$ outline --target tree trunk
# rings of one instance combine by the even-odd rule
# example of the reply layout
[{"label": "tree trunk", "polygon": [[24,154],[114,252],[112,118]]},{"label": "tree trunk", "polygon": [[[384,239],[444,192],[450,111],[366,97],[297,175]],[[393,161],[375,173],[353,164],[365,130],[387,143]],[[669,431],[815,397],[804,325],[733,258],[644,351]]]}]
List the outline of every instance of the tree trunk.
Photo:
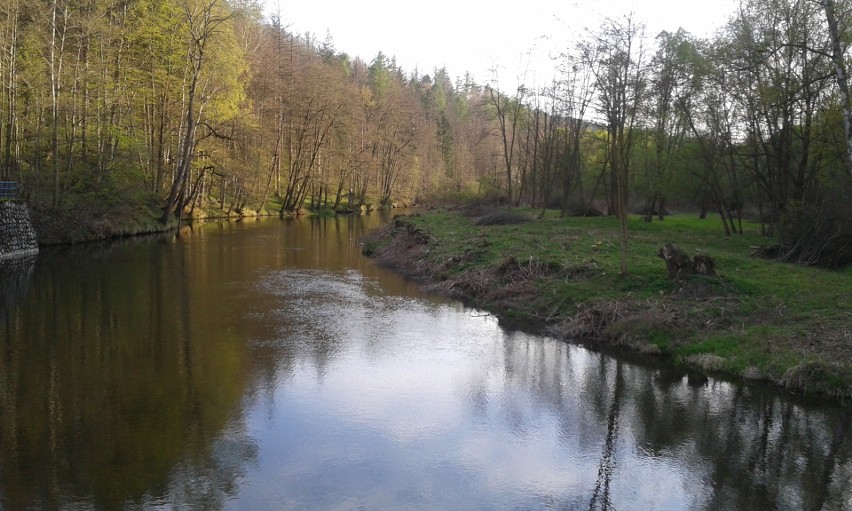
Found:
[{"label": "tree trunk", "polygon": [[841,36],[839,32],[835,10],[836,0],[822,0],[821,2],[825,12],[829,31],[829,35],[832,47],[832,61],[834,65],[836,79],[842,103],[843,117],[846,141],[847,168],[847,172],[852,175],[852,107],[850,107],[850,98],[847,74],[844,58],[841,45]]}]

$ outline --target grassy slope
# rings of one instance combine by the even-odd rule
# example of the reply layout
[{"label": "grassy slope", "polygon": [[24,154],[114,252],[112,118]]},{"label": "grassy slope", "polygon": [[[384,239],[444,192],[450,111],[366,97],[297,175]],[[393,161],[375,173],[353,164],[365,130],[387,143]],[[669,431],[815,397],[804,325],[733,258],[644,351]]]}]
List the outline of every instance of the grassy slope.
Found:
[{"label": "grassy slope", "polygon": [[57,208],[35,206],[30,208],[30,213],[40,246],[84,242],[163,231],[173,229],[175,225],[163,226],[158,219],[162,212],[154,205],[143,201],[133,202],[116,202],[99,204],[93,201],[81,201],[77,203]]},{"label": "grassy slope", "polygon": [[[62,207],[56,208],[41,206],[31,206],[30,212],[40,245],[70,244],[143,234],[168,231],[176,228],[177,220],[173,219],[166,225],[161,224],[162,204],[158,198],[141,194],[124,198],[76,196],[66,200]],[[217,204],[194,208],[191,218],[186,215],[181,223],[207,219],[236,219],[242,217],[265,216],[269,214],[269,209],[259,212],[246,207],[241,213],[220,209]],[[277,215],[277,209],[272,212]]]},{"label": "grassy slope", "polygon": [[[726,238],[718,220],[700,220],[682,215],[647,224],[637,217],[630,220],[629,276],[619,275],[619,245],[616,221],[610,218],[560,218],[554,213],[528,223],[504,225],[476,225],[483,217],[437,212],[409,218],[410,223],[371,242],[380,260],[437,283],[442,291],[508,319],[531,320],[560,336],[588,338],[595,342],[618,345],[646,353],[662,354],[694,367],[773,382],[797,392],[852,398],[852,268],[834,271],[772,262],[751,257],[752,247],[765,243],[754,224],[745,225],[745,235]],[[719,278],[695,277],[681,284],[670,280],[657,252],[668,241],[693,254],[702,252],[714,257]]]}]

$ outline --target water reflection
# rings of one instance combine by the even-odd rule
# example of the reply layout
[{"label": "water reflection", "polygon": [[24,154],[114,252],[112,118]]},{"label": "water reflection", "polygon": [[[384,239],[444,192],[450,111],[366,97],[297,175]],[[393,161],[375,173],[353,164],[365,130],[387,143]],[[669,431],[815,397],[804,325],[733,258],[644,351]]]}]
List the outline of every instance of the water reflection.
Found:
[{"label": "water reflection", "polygon": [[279,326],[272,337],[253,340],[273,358],[291,360],[251,409],[247,418],[261,449],[275,454],[263,461],[231,508],[335,509],[400,507],[407,509],[462,508],[489,509],[842,509],[848,508],[850,457],[847,410],[811,409],[758,388],[746,388],[666,368],[637,366],[557,341],[502,330],[495,320],[455,306],[376,295],[376,282],[355,273],[328,274],[281,271],[260,282],[258,288],[283,305],[259,319]]},{"label": "water reflection", "polygon": [[381,218],[360,217],[195,226],[180,235],[42,254],[33,273],[3,295],[0,335],[0,509],[27,509],[779,509],[852,509],[850,411],[789,400],[760,388],[748,388],[663,367],[637,365],[562,342],[504,330],[493,317],[421,293],[416,286],[378,268],[360,256],[357,238]]},{"label": "water reflection", "polygon": [[28,292],[35,265],[36,255],[30,255],[12,259],[0,259],[0,320],[8,316],[13,306],[25,298]]},{"label": "water reflection", "polygon": [[12,307],[0,331],[4,331],[0,369],[2,376],[0,458],[4,506],[11,509],[64,507],[69,502],[101,509],[117,509],[167,485],[169,472],[182,456],[197,456],[207,451],[239,399],[245,372],[243,347],[218,318],[209,315],[213,298],[193,270],[195,254],[165,250],[156,242],[112,246],[108,249],[65,250],[40,259],[28,295]]},{"label": "water reflection", "polygon": [[[639,367],[569,346],[569,355],[556,364],[535,364],[535,369],[512,381],[526,382],[525,390],[547,405],[560,427],[559,438],[565,453],[578,460],[596,460],[596,464],[580,471],[589,479],[586,501],[568,498],[563,507],[597,509],[627,508],[700,509],[848,509],[851,490],[848,475],[852,468],[848,437],[850,416],[847,410],[817,411],[758,389],[745,388],[714,380],[703,381],[671,370]],[[542,353],[530,353],[526,343],[522,353],[513,352],[507,365],[517,369],[524,362],[542,359]],[[567,358],[570,368],[560,367]]]}]

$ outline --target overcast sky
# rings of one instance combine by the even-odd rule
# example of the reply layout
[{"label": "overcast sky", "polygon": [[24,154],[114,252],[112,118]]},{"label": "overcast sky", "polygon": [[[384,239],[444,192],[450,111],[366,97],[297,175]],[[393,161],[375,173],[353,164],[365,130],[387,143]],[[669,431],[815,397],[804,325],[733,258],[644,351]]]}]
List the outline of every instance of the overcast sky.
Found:
[{"label": "overcast sky", "polygon": [[[527,76],[525,83],[550,81],[550,66],[546,64],[549,54],[588,27],[594,30],[602,16],[618,17],[633,11],[637,20],[646,24],[649,35],[681,27],[698,36],[710,36],[734,10],[735,0],[719,0],[707,2],[688,2],[681,0],[581,0],[571,1],[523,0],[519,2],[450,0],[429,0],[414,2],[383,0],[266,0],[268,13],[279,11],[283,22],[294,33],[312,32],[321,42],[329,31],[337,49],[370,62],[379,51],[397,58],[397,63],[406,71],[419,70],[420,74],[432,74],[434,68],[445,67],[453,79],[469,70],[480,84],[488,83],[492,76],[491,69],[499,65],[501,81],[512,81],[519,69],[534,69],[535,77]],[[519,64],[531,50],[533,55],[531,66]]]}]

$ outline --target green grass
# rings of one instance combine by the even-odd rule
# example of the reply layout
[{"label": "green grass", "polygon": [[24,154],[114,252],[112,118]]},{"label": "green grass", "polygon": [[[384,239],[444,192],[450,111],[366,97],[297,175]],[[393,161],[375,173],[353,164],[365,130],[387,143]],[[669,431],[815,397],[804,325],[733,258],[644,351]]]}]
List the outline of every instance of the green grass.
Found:
[{"label": "green grass", "polygon": [[[410,218],[411,223],[437,240],[417,255],[420,265],[434,268],[433,278],[453,282],[474,280],[478,291],[469,297],[475,304],[515,319],[525,317],[538,321],[545,320],[555,329],[573,319],[585,306],[624,303],[628,309],[603,334],[642,349],[652,348],[686,364],[700,365],[699,360],[712,361],[706,368],[754,378],[763,378],[805,392],[809,390],[852,398],[852,268],[829,270],[769,261],[750,256],[755,247],[772,242],[759,234],[759,225],[743,223],[744,233],[726,237],[718,219],[701,220],[686,214],[648,223],[636,216],[629,219],[628,275],[620,274],[620,241],[615,218],[560,218],[557,212],[548,211],[542,219],[534,219],[537,212],[517,209],[512,211],[529,216],[530,222],[506,225],[476,225],[476,218],[442,210]],[[669,241],[692,255],[703,253],[714,257],[718,277],[691,277],[685,284],[670,280],[657,250]],[[500,276],[496,269],[513,257],[522,268],[560,268],[546,275],[533,275],[522,283]],[[790,374],[811,367],[806,374],[820,374],[820,385],[796,387]]]}]

